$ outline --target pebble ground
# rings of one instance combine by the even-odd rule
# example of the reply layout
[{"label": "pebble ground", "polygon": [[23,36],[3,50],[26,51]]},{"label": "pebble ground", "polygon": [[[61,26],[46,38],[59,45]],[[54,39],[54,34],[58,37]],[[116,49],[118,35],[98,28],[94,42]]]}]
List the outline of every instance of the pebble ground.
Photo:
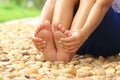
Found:
[{"label": "pebble ground", "polygon": [[61,61],[52,62],[48,61],[45,61],[43,57],[41,52],[37,51],[31,39],[32,39],[33,33],[35,29],[38,25],[38,19],[24,19],[26,20],[21,20],[14,23],[15,22],[9,23],[10,22],[6,23],[0,25],[0,80],[120,80],[120,57],[119,55],[113,56],[107,57],[109,58],[104,58],[101,56],[97,58],[95,58],[90,55],[75,55],[75,56],[72,61],[67,64],[63,64],[65,63]]}]

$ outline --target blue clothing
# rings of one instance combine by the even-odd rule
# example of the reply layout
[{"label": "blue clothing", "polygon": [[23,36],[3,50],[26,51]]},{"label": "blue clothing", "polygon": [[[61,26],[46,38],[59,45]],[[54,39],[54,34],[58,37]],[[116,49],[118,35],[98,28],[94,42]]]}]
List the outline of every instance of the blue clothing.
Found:
[{"label": "blue clothing", "polygon": [[100,24],[97,28],[90,36],[86,41],[80,48],[77,53],[79,54],[83,54],[87,53],[88,54],[92,54],[94,56],[103,56],[105,57],[118,54],[120,51],[120,13],[116,13],[112,8],[113,7],[111,7]]}]

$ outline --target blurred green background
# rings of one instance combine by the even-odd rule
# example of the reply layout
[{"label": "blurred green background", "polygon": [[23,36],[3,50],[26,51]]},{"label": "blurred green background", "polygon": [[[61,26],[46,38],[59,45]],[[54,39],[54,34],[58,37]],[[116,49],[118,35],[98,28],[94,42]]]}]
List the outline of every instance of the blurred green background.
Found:
[{"label": "blurred green background", "polygon": [[0,0],[0,23],[3,22],[11,20],[23,18],[30,17],[34,17],[39,16],[42,8],[46,0]]}]

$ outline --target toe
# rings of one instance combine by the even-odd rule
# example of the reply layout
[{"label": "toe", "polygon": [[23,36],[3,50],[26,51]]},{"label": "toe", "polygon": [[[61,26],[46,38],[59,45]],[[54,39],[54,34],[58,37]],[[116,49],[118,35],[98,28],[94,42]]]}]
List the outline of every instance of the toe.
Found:
[{"label": "toe", "polygon": [[38,33],[37,32],[36,30],[34,33],[35,38],[36,37]]},{"label": "toe", "polygon": [[71,37],[71,34],[69,30],[66,30],[64,33],[65,35],[69,37],[70,35]]},{"label": "toe", "polygon": [[49,30],[47,31],[52,31],[50,21],[49,20],[45,20],[44,23],[45,29]]},{"label": "toe", "polygon": [[37,36],[40,31],[44,28],[43,24],[40,24],[36,30],[35,31],[34,35]]},{"label": "toe", "polygon": [[59,32],[60,30],[63,34],[66,30],[60,23],[58,26]]},{"label": "toe", "polygon": [[59,29],[58,24],[59,26],[59,23],[55,23],[53,24],[54,28],[54,31],[58,31]]},{"label": "toe", "polygon": [[59,31],[60,29],[61,31],[63,27],[60,23],[58,26]]},{"label": "toe", "polygon": [[42,31],[40,30],[44,28],[44,27],[43,23],[42,25],[41,23],[38,28],[38,31]]}]

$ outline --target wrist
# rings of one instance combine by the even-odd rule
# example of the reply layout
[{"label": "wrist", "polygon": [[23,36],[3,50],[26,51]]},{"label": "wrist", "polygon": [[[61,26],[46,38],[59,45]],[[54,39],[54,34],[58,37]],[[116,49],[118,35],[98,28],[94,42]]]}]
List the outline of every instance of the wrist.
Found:
[{"label": "wrist", "polygon": [[90,35],[90,31],[83,29],[81,30],[80,30],[82,35],[84,36],[84,39],[88,39],[88,38]]}]

